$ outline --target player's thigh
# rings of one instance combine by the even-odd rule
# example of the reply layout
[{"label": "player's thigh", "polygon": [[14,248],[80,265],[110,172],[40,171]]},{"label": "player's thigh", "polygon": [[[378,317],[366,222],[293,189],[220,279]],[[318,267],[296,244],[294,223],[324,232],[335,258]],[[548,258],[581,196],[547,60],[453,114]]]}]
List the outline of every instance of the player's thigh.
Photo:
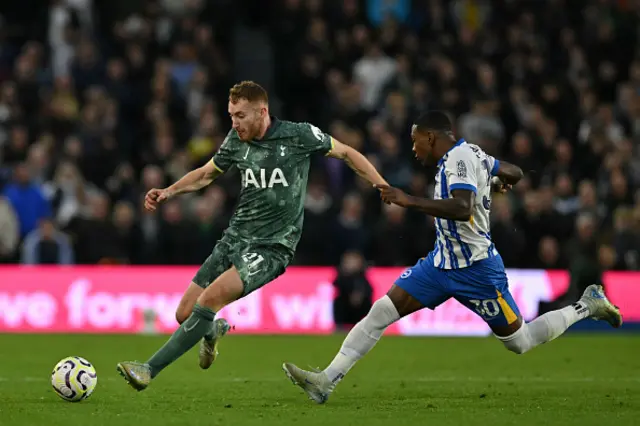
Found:
[{"label": "player's thigh", "polygon": [[227,238],[224,238],[217,242],[211,254],[207,257],[198,270],[193,278],[192,282],[204,290],[211,285],[214,281],[232,266],[229,255],[234,245],[234,241]]},{"label": "player's thigh", "polygon": [[177,317],[184,318],[184,315],[188,316],[196,302],[200,303],[205,296],[208,304],[211,302],[215,293],[222,294],[225,288],[218,288],[209,292],[205,295],[205,290],[209,289],[215,282],[233,266],[229,257],[230,252],[235,245],[235,241],[224,236],[223,239],[217,242],[212,252],[204,261],[196,273],[179,306],[179,310],[176,314]]},{"label": "player's thigh", "polygon": [[402,288],[394,284],[387,293],[388,296],[397,310],[400,318],[404,317],[422,309],[425,307],[422,303]]},{"label": "player's thigh", "polygon": [[292,258],[292,254],[289,250],[282,246],[276,245],[254,245],[248,244],[230,254],[230,260],[237,270],[243,285],[243,291],[242,296],[245,296],[269,283],[284,273]]},{"label": "player's thigh", "polygon": [[516,332],[522,325],[523,320],[516,303],[508,289],[496,294],[478,294],[472,297],[462,297],[456,296],[456,299],[479,315],[489,326],[494,334],[501,337],[509,336]]},{"label": "player's thigh", "polygon": [[498,256],[475,263],[471,267],[450,271],[450,291],[458,301],[473,311],[485,321],[497,336],[507,336],[518,330],[522,323],[522,318],[517,305],[508,287],[508,282],[502,259]]},{"label": "player's thigh", "polygon": [[231,242],[227,257],[231,266],[210,285],[205,289],[198,302],[217,311],[236,300],[247,295],[272,281],[283,273],[291,258],[291,253],[287,250],[278,246],[256,246],[241,241]]},{"label": "player's thigh", "polygon": [[409,268],[402,273],[395,282],[388,294],[398,311],[401,317],[405,316],[425,307],[432,309],[443,303],[451,297],[446,291],[443,280],[446,278],[443,272],[432,264],[430,259],[421,259],[413,267]]},{"label": "player's thigh", "polygon": [[204,288],[194,282],[191,282],[182,297],[179,303],[178,307],[176,311],[176,319],[179,324],[182,324],[191,314],[193,307],[200,296],[203,292]]}]

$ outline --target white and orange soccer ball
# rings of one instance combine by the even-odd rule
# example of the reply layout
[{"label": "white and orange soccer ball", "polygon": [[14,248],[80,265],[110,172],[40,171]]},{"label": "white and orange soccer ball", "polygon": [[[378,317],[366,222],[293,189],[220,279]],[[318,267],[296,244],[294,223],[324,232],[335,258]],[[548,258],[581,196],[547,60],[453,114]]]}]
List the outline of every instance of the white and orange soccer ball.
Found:
[{"label": "white and orange soccer ball", "polygon": [[97,384],[97,376],[96,371],[92,364],[85,359],[77,356],[72,356],[63,359],[57,363],[52,372],[51,381],[54,390],[63,400],[71,402],[78,402],[87,399],[93,392]]}]

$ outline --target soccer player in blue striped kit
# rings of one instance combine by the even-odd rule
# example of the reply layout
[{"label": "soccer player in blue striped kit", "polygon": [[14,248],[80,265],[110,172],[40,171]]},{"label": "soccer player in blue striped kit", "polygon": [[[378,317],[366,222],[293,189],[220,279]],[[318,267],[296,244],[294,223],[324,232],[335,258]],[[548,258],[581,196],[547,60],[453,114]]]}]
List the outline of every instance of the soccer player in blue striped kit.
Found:
[{"label": "soccer player in blue striped kit", "polygon": [[349,333],[331,364],[324,371],[305,371],[290,363],[283,364],[283,369],[292,382],[302,388],[313,401],[324,404],[336,386],[359,359],[372,349],[388,326],[403,317],[424,308],[433,309],[452,297],[481,316],[505,347],[516,354],[522,354],[561,335],[573,324],[585,318],[606,321],[614,327],[622,325],[622,317],[618,309],[607,299],[601,286],[593,285],[588,287],[578,302],[561,309],[547,313],[528,323],[524,321],[510,292],[503,262],[491,239],[490,228],[491,191],[504,192],[522,178],[523,172],[519,167],[498,160],[487,154],[478,146],[454,137],[450,120],[444,112],[432,111],[419,116],[412,128],[413,151],[422,164],[437,164],[438,169],[435,179],[435,191],[433,200],[410,196],[398,189],[384,185],[378,185],[383,201],[418,210],[435,217],[436,239],[434,250],[400,275],[387,294],[375,302],[369,313]]}]

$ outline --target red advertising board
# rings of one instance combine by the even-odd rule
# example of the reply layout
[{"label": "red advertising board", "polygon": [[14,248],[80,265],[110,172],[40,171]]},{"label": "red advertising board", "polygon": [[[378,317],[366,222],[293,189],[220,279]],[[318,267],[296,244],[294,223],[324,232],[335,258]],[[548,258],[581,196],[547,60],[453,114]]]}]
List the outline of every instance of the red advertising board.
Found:
[{"label": "red advertising board", "polygon": [[[174,312],[183,292],[196,270],[192,267],[122,267],[100,266],[78,267],[35,267],[8,266],[0,268],[0,332],[32,333],[36,332],[59,333],[139,333],[144,327],[144,312],[151,309],[157,313],[156,327],[159,332],[170,332],[177,327]],[[335,270],[331,268],[290,267],[284,275],[264,288],[229,306],[219,313],[235,326],[235,332],[262,334],[291,333],[317,334],[330,333],[334,328],[332,315],[333,281]],[[452,299],[433,311],[423,310],[403,319],[388,329],[388,334],[419,335],[487,335],[490,331],[481,319]],[[566,290],[568,283],[567,272],[534,270],[508,270],[511,291],[525,319],[530,320],[538,314],[538,302],[554,300]],[[611,272],[605,275],[607,290],[613,302],[620,306],[627,321],[640,321],[640,273]],[[402,270],[401,268],[371,268],[368,273],[376,298],[384,294]]]}]

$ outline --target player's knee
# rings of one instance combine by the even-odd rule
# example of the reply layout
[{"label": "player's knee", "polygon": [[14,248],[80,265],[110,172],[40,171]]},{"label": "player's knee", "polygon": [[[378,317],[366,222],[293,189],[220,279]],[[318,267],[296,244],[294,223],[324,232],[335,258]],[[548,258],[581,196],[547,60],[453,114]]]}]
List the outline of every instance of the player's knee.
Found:
[{"label": "player's knee", "polygon": [[199,305],[208,307],[217,312],[225,306],[242,296],[244,288],[241,280],[236,270],[234,269],[227,271],[217,279],[208,287],[202,293],[198,298],[197,302]]},{"label": "player's knee", "polygon": [[175,317],[177,322],[181,324],[191,315],[193,307],[198,297],[205,289],[194,282],[191,282],[188,288],[180,301],[175,313]]},{"label": "player's knee", "polygon": [[189,316],[191,311],[187,312],[186,311],[186,310],[180,308],[180,307],[176,310],[175,315],[175,317],[178,324],[182,324]]},{"label": "player's knee", "polygon": [[199,305],[208,307],[212,309],[216,312],[218,311],[227,304],[228,304],[227,300],[226,293],[222,288],[217,291],[205,292],[196,300]]},{"label": "player's knee", "polygon": [[194,302],[193,300],[189,301],[183,299],[180,303],[176,310],[175,315],[176,321],[181,324],[191,315]]},{"label": "player's knee", "polygon": [[518,355],[523,354],[529,351],[533,346],[530,335],[528,329],[527,324],[523,322],[522,326],[514,333],[509,336],[503,337],[498,337],[503,343],[506,349]]},{"label": "player's knee", "polygon": [[510,351],[518,355],[523,354],[528,351],[529,348],[527,346],[520,343],[512,342],[512,344],[509,344],[505,343],[505,347]]}]

